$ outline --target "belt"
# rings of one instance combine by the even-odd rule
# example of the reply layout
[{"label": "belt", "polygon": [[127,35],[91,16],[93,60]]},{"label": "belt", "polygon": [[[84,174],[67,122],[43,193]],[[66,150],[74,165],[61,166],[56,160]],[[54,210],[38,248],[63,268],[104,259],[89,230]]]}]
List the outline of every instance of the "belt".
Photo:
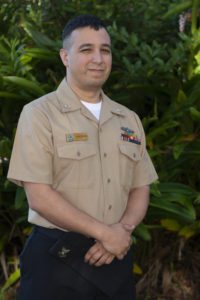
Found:
[{"label": "belt", "polygon": [[66,236],[64,235],[68,235],[69,232],[65,231],[55,228],[48,228],[37,225],[36,226],[35,224],[34,229],[35,232],[39,232],[49,237],[54,238],[60,238]]}]

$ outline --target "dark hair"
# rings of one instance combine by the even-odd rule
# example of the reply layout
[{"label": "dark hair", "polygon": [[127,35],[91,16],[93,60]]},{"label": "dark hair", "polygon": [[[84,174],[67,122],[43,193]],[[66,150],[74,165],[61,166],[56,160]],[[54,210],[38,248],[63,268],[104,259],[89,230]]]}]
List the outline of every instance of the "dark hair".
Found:
[{"label": "dark hair", "polygon": [[78,28],[89,27],[95,30],[99,30],[101,28],[106,28],[105,24],[98,18],[96,16],[88,14],[82,14],[70,20],[69,21],[65,26],[62,35],[62,40],[64,41],[74,30]]}]

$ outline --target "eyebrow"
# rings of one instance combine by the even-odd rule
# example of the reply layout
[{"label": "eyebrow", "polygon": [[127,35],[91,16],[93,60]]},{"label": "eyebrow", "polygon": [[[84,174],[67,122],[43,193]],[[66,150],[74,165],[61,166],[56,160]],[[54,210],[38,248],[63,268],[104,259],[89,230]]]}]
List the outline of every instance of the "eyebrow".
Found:
[{"label": "eyebrow", "polygon": [[[80,49],[87,47],[93,47],[93,44],[89,43],[85,43],[87,44],[83,44],[79,46],[79,50]],[[101,46],[111,49],[111,45],[106,43],[107,44],[102,44]]]}]

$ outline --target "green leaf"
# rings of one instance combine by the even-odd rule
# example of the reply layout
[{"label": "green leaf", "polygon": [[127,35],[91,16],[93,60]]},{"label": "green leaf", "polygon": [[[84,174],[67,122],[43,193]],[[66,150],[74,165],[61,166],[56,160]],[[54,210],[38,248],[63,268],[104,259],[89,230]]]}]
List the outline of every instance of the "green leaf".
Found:
[{"label": "green leaf", "polygon": [[200,222],[199,220],[197,221],[192,224],[188,226],[184,226],[179,232],[180,237],[181,236],[184,236],[185,238],[189,238],[200,233]]},{"label": "green leaf", "polygon": [[11,58],[10,57],[10,54],[8,49],[4,46],[2,40],[0,43],[0,50],[1,58],[4,57],[7,59]]},{"label": "green leaf", "polygon": [[177,160],[184,151],[184,150],[186,146],[186,144],[182,144],[184,143],[180,144],[176,144],[173,148],[173,155],[176,160]]},{"label": "green leaf", "polygon": [[45,94],[45,92],[37,83],[27,79],[15,76],[3,76],[3,80],[6,82],[8,82],[16,85],[24,89],[30,93],[34,94],[36,96],[40,96],[44,94]]},{"label": "green leaf", "polygon": [[24,49],[25,53],[20,59],[22,61],[31,60],[29,59],[35,58],[39,60],[56,61],[58,58],[57,52],[55,51],[50,50],[46,49],[38,48],[26,48]]},{"label": "green leaf", "polygon": [[16,192],[15,199],[15,209],[21,209],[19,208],[23,207],[23,205],[26,199],[26,195],[24,189],[25,188],[19,187],[18,187]]},{"label": "green leaf", "polygon": [[161,193],[159,187],[160,186],[158,182],[154,182],[156,183],[151,184],[150,189],[151,194],[155,196],[159,196],[157,197],[161,196]]},{"label": "green leaf", "polygon": [[172,121],[162,124],[160,124],[160,126],[156,128],[152,129],[148,136],[153,139],[154,139],[158,136],[161,135],[165,135],[168,129],[174,128],[178,126],[179,124],[178,122],[171,120]]},{"label": "green leaf", "polygon": [[[170,183],[162,183],[164,184],[159,184],[161,193],[161,197],[157,198],[163,200],[167,203],[171,203],[173,204],[180,205],[180,208],[183,207],[186,209],[188,214],[194,219],[196,218],[196,212],[193,203],[198,195],[198,192],[195,191],[189,187],[182,184]],[[166,217],[166,214],[163,215]]]},{"label": "green leaf", "polygon": [[4,91],[0,91],[0,101],[1,99],[1,98],[14,99],[21,99],[21,96],[17,94],[12,93]]},{"label": "green leaf", "polygon": [[144,223],[140,223],[136,228],[133,233],[135,235],[141,238],[146,241],[150,241],[151,240],[151,236],[147,227]]},{"label": "green leaf", "polygon": [[189,1],[183,1],[182,3],[178,4],[172,5],[171,9],[169,9],[167,13],[164,14],[162,18],[165,20],[172,16],[179,14],[184,11],[190,8],[191,6],[192,8],[192,2],[191,0]]},{"label": "green leaf", "polygon": [[60,41],[54,41],[52,40],[43,33],[33,28],[30,24],[26,23],[23,23],[24,28],[25,30],[28,34],[35,42],[37,46],[42,47],[51,47],[59,49],[60,43]]},{"label": "green leaf", "polygon": [[193,189],[189,186],[180,183],[170,182],[161,182],[163,183],[159,183],[159,189],[161,193],[180,194],[187,195],[185,196],[190,196],[195,193],[196,193],[194,189]]},{"label": "green leaf", "polygon": [[150,215],[154,215],[163,217],[168,218],[177,219],[187,223],[191,223],[195,221],[196,217],[195,210],[188,210],[188,208],[178,204],[170,202],[168,197],[163,197],[159,198],[152,198],[150,202],[148,214]]},{"label": "green leaf", "polygon": [[193,228],[189,226],[184,226],[179,232],[179,236],[182,236],[186,238],[187,239],[188,239],[195,235],[196,234],[196,230]]},{"label": "green leaf", "polygon": [[178,222],[177,220],[171,219],[161,219],[161,221],[160,221],[162,226],[167,229],[171,231],[175,231],[175,232],[180,230],[181,226]]},{"label": "green leaf", "polygon": [[200,204],[200,192],[195,199],[194,202],[196,204]]},{"label": "green leaf", "polygon": [[18,268],[17,270],[12,273],[6,281],[2,288],[3,292],[4,291],[7,289],[13,284],[20,278],[20,269]]},{"label": "green leaf", "polygon": [[183,90],[179,90],[178,95],[176,100],[178,104],[183,104],[187,103],[187,99],[188,99],[186,94],[185,94]]},{"label": "green leaf", "polygon": [[9,138],[5,137],[3,137],[0,141],[0,157],[7,158],[10,156],[11,148],[11,142]]},{"label": "green leaf", "polygon": [[200,111],[195,108],[196,107],[191,107],[190,109],[190,113],[193,120],[196,121],[200,121]]},{"label": "green leaf", "polygon": [[143,274],[143,270],[142,269],[138,264],[134,263],[133,269],[133,273],[138,275],[142,275]]}]

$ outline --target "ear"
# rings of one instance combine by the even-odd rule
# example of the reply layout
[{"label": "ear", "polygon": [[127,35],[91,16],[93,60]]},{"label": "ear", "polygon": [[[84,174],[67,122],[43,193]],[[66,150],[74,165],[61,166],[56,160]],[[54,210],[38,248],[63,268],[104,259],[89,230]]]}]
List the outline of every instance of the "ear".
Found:
[{"label": "ear", "polygon": [[65,67],[69,66],[68,65],[68,57],[67,50],[63,48],[61,48],[60,51],[60,57]]}]

